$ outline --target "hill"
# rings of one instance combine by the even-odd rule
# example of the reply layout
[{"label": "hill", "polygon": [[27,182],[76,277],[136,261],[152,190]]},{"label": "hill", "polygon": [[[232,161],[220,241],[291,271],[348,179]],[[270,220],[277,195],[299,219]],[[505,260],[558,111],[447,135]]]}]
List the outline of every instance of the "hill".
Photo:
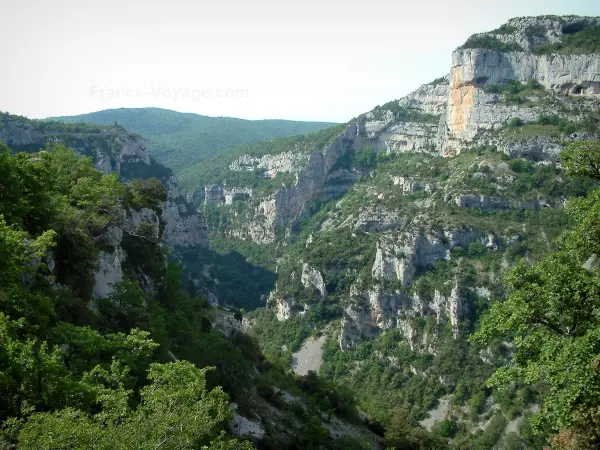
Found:
[{"label": "hill", "polygon": [[199,163],[228,149],[240,145],[295,135],[307,134],[334,125],[330,123],[280,120],[249,120],[227,117],[212,117],[157,108],[121,108],[100,111],[81,115],[50,118],[54,121],[111,125],[116,123],[133,132],[140,134],[148,140],[150,154],[160,162],[171,169],[177,174],[181,169]]}]

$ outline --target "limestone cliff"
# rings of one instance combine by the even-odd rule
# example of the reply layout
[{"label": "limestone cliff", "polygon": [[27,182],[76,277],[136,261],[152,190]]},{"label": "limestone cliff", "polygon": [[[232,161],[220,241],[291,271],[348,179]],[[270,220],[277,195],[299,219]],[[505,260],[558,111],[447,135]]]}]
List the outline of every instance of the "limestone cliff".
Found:
[{"label": "limestone cliff", "polygon": [[[600,92],[600,64],[598,55],[581,53],[567,54],[548,53],[543,46],[563,41],[577,30],[599,26],[598,18],[568,17],[515,18],[496,31],[477,35],[453,53],[449,75],[424,85],[401,99],[376,108],[350,122],[344,130],[327,145],[312,152],[287,151],[260,156],[243,155],[231,163],[230,169],[238,171],[261,171],[261,177],[274,178],[280,173],[295,174],[295,183],[263,197],[244,185],[206,186],[205,204],[229,205],[237,198],[248,204],[229,224],[229,235],[242,239],[249,239],[257,243],[274,243],[277,239],[276,229],[287,229],[306,215],[308,206],[315,200],[322,201],[345,193],[362,174],[354,175],[347,169],[340,171],[340,162],[349,153],[365,147],[373,148],[377,153],[425,152],[436,155],[451,156],[471,147],[487,143],[512,157],[526,156],[541,160],[555,160],[565,140],[595,137],[595,133],[586,132],[582,124],[593,119],[590,115],[596,108]],[[394,181],[405,193],[420,190],[431,192],[436,184],[395,176]],[[470,199],[463,197],[458,202],[465,205],[485,204],[492,208],[505,208],[512,205],[496,199]],[[547,124],[541,133],[534,128],[540,120],[570,121],[571,125],[560,129]],[[492,49],[482,46],[490,40],[506,46]]]},{"label": "limestone cliff", "polygon": [[[283,173],[292,175],[293,185],[275,189],[267,196],[247,185],[208,186],[204,195],[207,204],[221,208],[221,214],[230,216],[218,230],[230,236],[260,244],[281,244],[282,260],[294,268],[279,274],[278,286],[269,298],[279,320],[302,315],[310,308],[335,303],[343,308],[338,339],[342,350],[356,347],[361,340],[377,336],[382,330],[399,329],[415,349],[434,353],[440,333],[459,339],[462,321],[470,319],[481,292],[501,292],[500,276],[516,253],[529,259],[532,253],[550,245],[545,232],[553,226],[532,218],[550,216],[545,212],[560,209],[571,195],[581,195],[577,189],[569,189],[556,158],[568,140],[597,138],[600,103],[600,56],[569,47],[571,35],[600,25],[599,18],[567,17],[515,18],[497,30],[474,36],[453,52],[449,74],[423,86],[403,98],[377,107],[353,120],[326,145],[311,152],[282,151],[257,157],[249,155],[238,157],[229,168],[271,179]],[[242,189],[252,192],[227,206],[226,195]],[[366,149],[375,153],[370,165],[352,158]],[[312,218],[310,205],[332,199],[336,199]],[[300,243],[294,243],[294,231],[306,226],[311,230]],[[419,328],[418,323],[434,316],[436,327]]]}]

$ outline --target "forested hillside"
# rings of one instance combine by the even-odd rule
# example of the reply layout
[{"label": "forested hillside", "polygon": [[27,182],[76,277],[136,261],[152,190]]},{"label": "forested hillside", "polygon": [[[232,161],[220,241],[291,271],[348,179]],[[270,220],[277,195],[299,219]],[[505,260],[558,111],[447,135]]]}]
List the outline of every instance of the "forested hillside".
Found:
[{"label": "forested hillside", "polygon": [[[116,123],[133,132],[138,133],[148,140],[150,154],[160,162],[171,169],[177,174],[184,169],[187,175],[184,179],[193,178],[195,171],[202,169],[202,162],[238,145],[246,144],[294,135],[306,134],[334,125],[329,123],[276,120],[248,120],[226,117],[211,117],[156,108],[122,108],[105,110],[76,116],[60,117],[49,119],[54,121],[103,125],[112,125]],[[188,182],[181,184],[187,190]]]}]

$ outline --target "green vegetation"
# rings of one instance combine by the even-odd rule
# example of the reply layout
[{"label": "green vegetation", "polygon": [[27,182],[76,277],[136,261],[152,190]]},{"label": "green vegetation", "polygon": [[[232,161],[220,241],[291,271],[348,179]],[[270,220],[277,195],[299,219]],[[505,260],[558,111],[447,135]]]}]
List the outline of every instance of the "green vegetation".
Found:
[{"label": "green vegetation", "polygon": [[515,138],[524,138],[538,136],[543,136],[559,138],[581,131],[592,133],[598,132],[599,126],[599,114],[595,112],[589,112],[579,121],[574,121],[555,115],[541,115],[533,122],[525,122],[521,119],[517,117],[511,119],[506,127],[501,130],[502,133]]},{"label": "green vegetation", "polygon": [[433,85],[444,84],[448,82],[446,77],[444,76],[445,77],[440,77],[433,80],[432,82],[428,83],[429,84]]},{"label": "green vegetation", "polygon": [[[166,266],[159,244],[140,232],[128,237],[144,246],[138,248],[154,256],[154,266],[145,268],[155,284],[155,295],[145,293],[134,280],[118,283],[109,299],[97,299],[97,308],[88,308],[99,249],[108,249],[102,239],[104,232],[124,219],[127,208],[137,206],[156,208],[166,195],[162,186],[151,180],[124,186],[115,175],[104,175],[94,169],[90,160],[60,146],[32,154],[10,154],[8,148],[1,144],[0,149],[0,325],[0,389],[2,393],[0,444],[4,447],[35,448],[154,448],[159,445],[165,448],[252,448],[249,444],[218,440],[231,413],[227,406],[228,395],[213,383],[228,373],[232,375],[249,369],[239,349],[215,356],[197,354],[205,340],[228,342],[202,327],[198,309],[204,299],[191,299],[182,294],[179,286],[181,274],[173,265]],[[168,348],[182,356],[190,351],[194,347],[194,362],[214,363],[221,359],[220,370],[207,379],[208,369],[198,369],[190,361],[168,362],[165,358]]]},{"label": "green vegetation", "polygon": [[517,28],[513,26],[507,24],[503,24],[498,28],[489,32],[491,34],[496,34],[507,35],[514,34],[517,30]]},{"label": "green vegetation", "polygon": [[535,46],[533,50],[535,54],[566,54],[564,55],[600,53],[600,27],[586,27],[574,33],[566,34],[560,42],[551,43]]},{"label": "green vegetation", "polygon": [[372,111],[376,118],[382,118],[384,111],[390,111],[393,113],[395,121],[426,123],[437,123],[439,120],[439,116],[422,112],[415,108],[401,106],[397,100],[395,100],[379,106],[376,106]]},{"label": "green vegetation", "polygon": [[51,120],[70,123],[74,127],[87,127],[91,124],[104,125],[117,124],[142,135],[150,142],[149,150],[152,156],[178,174],[181,170],[202,162],[207,161],[231,148],[246,144],[294,135],[310,133],[334,125],[330,123],[289,121],[283,120],[257,120],[253,121],[226,117],[211,117],[156,108],[122,108],[105,110],[77,116],[52,118]]},{"label": "green vegetation", "polygon": [[489,84],[484,86],[484,92],[502,94],[504,95],[503,103],[509,104],[522,105],[528,103],[532,103],[528,98],[528,96],[536,95],[537,96],[543,95],[545,91],[544,87],[535,79],[531,79],[525,84],[512,80],[504,84]]},{"label": "green vegetation", "polygon": [[[470,37],[467,40],[459,49],[474,49],[479,48],[492,50],[500,52],[508,52],[523,51],[522,47],[516,43],[506,43],[491,34],[486,33],[482,34],[477,34]],[[501,33],[505,35],[509,33]]]}]

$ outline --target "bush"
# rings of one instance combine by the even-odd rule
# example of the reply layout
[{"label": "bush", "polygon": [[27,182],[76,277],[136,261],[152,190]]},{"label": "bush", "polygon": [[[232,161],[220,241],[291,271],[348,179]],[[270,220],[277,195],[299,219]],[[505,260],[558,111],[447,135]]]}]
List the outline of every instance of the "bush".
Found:
[{"label": "bush", "polygon": [[469,403],[469,413],[472,420],[476,420],[479,415],[483,412],[486,402],[485,394],[481,391],[476,393],[470,398]]},{"label": "bush", "polygon": [[509,126],[515,127],[519,127],[523,125],[524,123],[522,119],[518,117],[513,117],[509,122]]},{"label": "bush", "polygon": [[486,247],[481,242],[477,241],[470,243],[468,247],[468,255],[471,256],[475,257],[483,255],[486,251]]},{"label": "bush", "polygon": [[509,160],[508,164],[511,170],[518,173],[530,173],[533,169],[532,163],[526,159],[520,158]]},{"label": "bush", "polygon": [[439,428],[438,430],[440,435],[447,438],[451,438],[455,436],[458,430],[458,424],[453,420],[447,419],[439,423]]},{"label": "bush", "polygon": [[376,153],[373,149],[369,147],[364,148],[356,151],[352,158],[352,165],[357,167],[366,168],[370,168],[375,165],[376,157]]}]

